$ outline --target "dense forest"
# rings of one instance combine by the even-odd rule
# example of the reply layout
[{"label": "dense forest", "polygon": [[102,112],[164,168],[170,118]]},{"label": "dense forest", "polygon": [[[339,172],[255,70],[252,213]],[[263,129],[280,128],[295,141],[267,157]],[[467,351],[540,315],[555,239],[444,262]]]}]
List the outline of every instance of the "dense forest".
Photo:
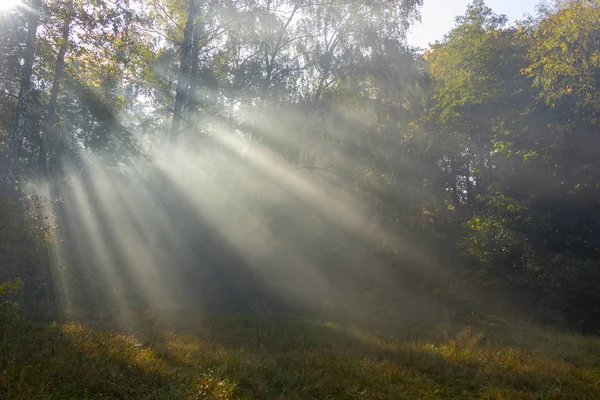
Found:
[{"label": "dense forest", "polygon": [[[478,0],[469,4],[450,32],[424,50],[408,45],[406,33],[419,19],[420,0],[26,0],[0,9],[0,331],[5,339],[29,322],[98,321],[119,331],[136,332],[158,322],[183,329],[219,315],[253,315],[249,334],[260,348],[268,336],[264,318],[319,315],[346,323],[365,321],[369,326],[430,324],[458,320],[468,324],[501,315],[572,333],[600,333],[600,3],[596,0],[574,0],[540,4],[535,14],[513,23]],[[242,398],[325,398],[311,392],[281,397],[241,385]],[[217,387],[205,382],[206,398],[234,398]],[[13,398],[39,398],[24,390],[18,395],[2,383],[0,394]],[[84,335],[81,325],[67,325],[61,335]],[[406,398],[389,395],[340,395],[332,398]],[[94,392],[85,391],[67,398],[91,398]],[[185,398],[167,391],[153,398]],[[116,390],[111,398],[137,398]],[[495,398],[516,398],[504,391]]]}]

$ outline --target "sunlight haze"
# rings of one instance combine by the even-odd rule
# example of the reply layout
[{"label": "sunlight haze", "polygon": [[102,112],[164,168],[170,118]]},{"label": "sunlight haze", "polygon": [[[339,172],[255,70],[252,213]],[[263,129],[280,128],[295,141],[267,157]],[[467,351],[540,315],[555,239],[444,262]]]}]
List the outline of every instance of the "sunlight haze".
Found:
[{"label": "sunlight haze", "polygon": [[5,10],[10,9],[17,6],[20,2],[19,0],[0,0],[0,10]]},{"label": "sunlight haze", "polygon": [[0,0],[0,399],[263,400],[378,399],[600,399],[600,0],[561,0],[553,6],[536,7],[536,1],[334,0],[24,0]]}]

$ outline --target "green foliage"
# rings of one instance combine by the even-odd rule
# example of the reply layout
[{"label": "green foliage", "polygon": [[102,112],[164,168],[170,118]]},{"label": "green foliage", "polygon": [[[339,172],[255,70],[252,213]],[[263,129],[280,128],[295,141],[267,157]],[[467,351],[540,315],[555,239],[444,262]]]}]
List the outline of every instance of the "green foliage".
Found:
[{"label": "green foliage", "polygon": [[476,284],[496,287],[497,293],[531,300],[545,320],[565,319],[572,328],[595,332],[600,326],[590,321],[597,321],[598,303],[594,294],[600,286],[595,270],[600,247],[594,233],[598,228],[598,212],[594,208],[600,185],[597,172],[599,154],[595,127],[597,121],[596,78],[598,6],[595,2],[577,1],[541,15],[536,23],[505,27],[505,18],[496,15],[479,0],[468,7],[466,15],[457,19],[457,26],[426,54],[433,86],[427,119],[438,133],[440,165],[449,176],[447,191],[452,194],[448,200],[454,210],[467,209],[457,221],[463,223],[467,233],[458,241],[473,262],[471,278]]},{"label": "green foliage", "polygon": [[598,92],[600,85],[600,50],[598,46],[600,42],[600,6],[597,1],[575,1],[540,20],[533,35],[531,48],[528,55],[531,63],[524,71],[534,79],[534,85],[541,89],[540,96],[553,106],[571,102],[577,106],[580,116],[598,118],[600,111],[600,99]]}]

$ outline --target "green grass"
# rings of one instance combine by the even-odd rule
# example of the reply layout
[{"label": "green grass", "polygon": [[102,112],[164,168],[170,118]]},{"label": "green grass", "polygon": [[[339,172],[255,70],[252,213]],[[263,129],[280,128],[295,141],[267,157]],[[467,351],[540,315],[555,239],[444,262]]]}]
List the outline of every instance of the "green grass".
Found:
[{"label": "green grass", "polygon": [[209,318],[194,332],[173,332],[157,328],[136,334],[113,332],[78,323],[30,326],[5,334],[1,349],[0,398],[7,399],[436,399],[596,399],[600,398],[600,339],[554,332],[502,320],[482,322],[479,328],[453,326],[448,322],[426,329],[399,325],[376,330],[315,320],[265,319],[259,327],[258,339],[256,321],[251,316]]}]

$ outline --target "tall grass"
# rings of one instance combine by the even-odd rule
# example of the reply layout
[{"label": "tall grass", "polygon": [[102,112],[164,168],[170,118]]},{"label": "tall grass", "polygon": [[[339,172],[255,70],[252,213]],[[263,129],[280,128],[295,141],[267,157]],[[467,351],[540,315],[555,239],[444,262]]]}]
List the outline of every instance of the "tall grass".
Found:
[{"label": "tall grass", "polygon": [[[17,335],[6,335],[2,343],[2,361],[0,398],[13,399],[361,399],[425,399],[454,398],[509,399],[600,399],[600,339],[547,331],[522,324],[504,321],[491,329],[484,326],[456,326],[448,321],[419,331],[412,327],[399,325],[381,330],[367,329],[361,326],[314,320],[264,318],[258,326],[252,316],[220,316],[206,320],[188,332],[175,332],[156,325],[145,332],[123,333],[74,322],[59,324],[29,326]],[[261,339],[257,341],[257,325]]]}]

